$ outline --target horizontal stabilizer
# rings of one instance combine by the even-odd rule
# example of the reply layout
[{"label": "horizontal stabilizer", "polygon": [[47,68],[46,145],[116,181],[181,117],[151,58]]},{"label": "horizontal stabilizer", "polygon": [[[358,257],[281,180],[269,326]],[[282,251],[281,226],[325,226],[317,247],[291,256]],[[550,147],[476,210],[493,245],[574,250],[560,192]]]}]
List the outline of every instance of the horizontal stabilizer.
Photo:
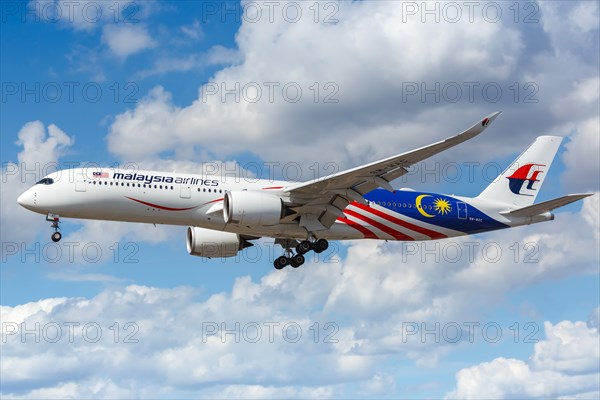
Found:
[{"label": "horizontal stabilizer", "polygon": [[531,217],[548,212],[557,208],[564,206],[592,195],[594,193],[587,193],[585,194],[572,194],[561,197],[536,204],[513,210],[501,212],[501,214],[508,216],[523,217]]}]

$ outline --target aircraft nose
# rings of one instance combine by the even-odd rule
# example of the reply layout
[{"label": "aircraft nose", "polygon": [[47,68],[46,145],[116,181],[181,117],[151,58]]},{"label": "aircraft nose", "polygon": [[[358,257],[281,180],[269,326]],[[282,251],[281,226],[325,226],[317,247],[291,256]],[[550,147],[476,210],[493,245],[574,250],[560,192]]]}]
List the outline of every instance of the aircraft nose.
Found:
[{"label": "aircraft nose", "polygon": [[34,201],[34,195],[31,190],[27,190],[18,197],[17,201],[21,206],[25,208],[30,209],[35,206]]}]

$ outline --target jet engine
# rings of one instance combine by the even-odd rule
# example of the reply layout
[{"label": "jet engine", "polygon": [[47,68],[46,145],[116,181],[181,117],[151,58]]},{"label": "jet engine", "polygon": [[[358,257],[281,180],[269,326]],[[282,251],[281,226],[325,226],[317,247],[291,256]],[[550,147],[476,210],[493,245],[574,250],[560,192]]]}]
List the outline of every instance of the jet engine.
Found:
[{"label": "jet engine", "polygon": [[237,234],[228,232],[218,231],[196,227],[188,227],[186,245],[187,243],[187,249],[190,255],[210,258],[221,258],[232,257],[236,255],[238,251],[253,245],[253,244],[242,238]]},{"label": "jet engine", "polygon": [[230,191],[225,194],[223,201],[223,215],[226,223],[232,223],[242,225],[258,225],[265,226],[277,224],[283,216],[285,211],[282,202],[280,198],[271,194],[257,191]]}]

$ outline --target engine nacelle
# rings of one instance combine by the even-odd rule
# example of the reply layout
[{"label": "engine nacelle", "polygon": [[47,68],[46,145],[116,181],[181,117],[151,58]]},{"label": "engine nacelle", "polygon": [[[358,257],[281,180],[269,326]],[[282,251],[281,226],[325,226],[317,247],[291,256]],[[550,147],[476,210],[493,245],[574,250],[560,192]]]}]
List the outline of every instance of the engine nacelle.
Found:
[{"label": "engine nacelle", "polygon": [[257,191],[230,191],[225,194],[223,202],[223,215],[226,223],[232,223],[242,225],[260,225],[265,226],[278,224],[284,213],[284,207],[280,198],[271,194]]},{"label": "engine nacelle", "polygon": [[188,227],[186,245],[187,243],[187,249],[190,255],[211,258],[219,258],[234,257],[240,250],[253,245],[242,238],[237,234],[228,232],[218,231],[196,227]]}]

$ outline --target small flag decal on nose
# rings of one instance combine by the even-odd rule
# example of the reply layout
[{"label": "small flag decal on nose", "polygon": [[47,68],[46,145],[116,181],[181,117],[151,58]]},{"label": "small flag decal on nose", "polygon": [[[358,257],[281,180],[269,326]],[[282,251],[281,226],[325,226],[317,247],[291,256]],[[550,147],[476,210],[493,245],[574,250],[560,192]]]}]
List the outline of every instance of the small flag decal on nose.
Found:
[{"label": "small flag decal on nose", "polygon": [[108,178],[109,176],[107,172],[93,172],[93,178]]}]

